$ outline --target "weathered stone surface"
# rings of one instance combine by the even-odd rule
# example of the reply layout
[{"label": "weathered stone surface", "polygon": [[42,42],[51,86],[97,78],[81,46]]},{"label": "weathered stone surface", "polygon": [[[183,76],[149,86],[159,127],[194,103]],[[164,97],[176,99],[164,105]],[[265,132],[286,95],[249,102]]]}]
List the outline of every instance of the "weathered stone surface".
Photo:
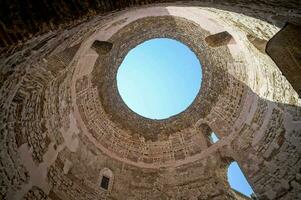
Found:
[{"label": "weathered stone surface", "polygon": [[288,23],[285,27],[278,32],[267,44],[267,52],[275,62],[283,74],[292,85],[299,95],[301,96],[301,42],[300,34],[301,36],[301,26],[296,25]]},{"label": "weathered stone surface", "polygon": [[265,53],[267,42],[266,40],[258,38],[250,34],[248,35],[247,36],[248,40],[254,45],[254,47],[258,49],[261,53]]},{"label": "weathered stone surface", "polygon": [[[107,14],[114,11],[131,7],[145,5],[154,3],[173,2],[177,2],[177,0],[96,0],[87,1],[83,3],[73,0],[69,1],[55,0],[48,2],[13,2],[9,0],[2,0],[0,8],[0,52],[5,52],[10,54],[18,50],[22,49],[24,42],[38,35],[49,32],[59,30],[69,29],[87,20],[92,18],[98,14]],[[265,0],[260,2],[253,0],[215,0],[214,2],[210,1],[204,1],[194,2],[194,5],[209,7],[220,8],[231,11],[262,19],[268,22],[275,24],[280,27],[284,25],[287,21],[291,21],[300,25],[300,10],[301,4],[299,0],[275,1],[269,1]],[[184,2],[180,3],[188,6],[190,2]],[[45,44],[43,41],[39,46]]]},{"label": "weathered stone surface", "polygon": [[231,39],[233,39],[231,35],[232,34],[230,34],[226,31],[218,33],[217,33],[213,35],[207,36],[205,39],[205,40],[210,47],[217,47],[224,46],[230,43]]},{"label": "weathered stone surface", "polygon": [[[227,76],[225,72],[226,68],[221,64],[227,62],[222,55],[230,55],[226,48],[216,52],[209,48],[206,44],[202,44],[204,39],[208,33],[196,24],[190,21],[181,18],[167,17],[147,17],[129,24],[115,34],[109,39],[115,44],[109,57],[99,57],[95,64],[91,77],[90,87],[87,91],[94,91],[96,86],[98,92],[98,96],[93,96],[95,104],[99,101],[100,105],[92,106],[95,111],[99,108],[103,108],[104,112],[108,113],[111,121],[118,125],[125,130],[129,130],[132,136],[136,135],[144,138],[146,143],[149,140],[154,141],[158,140],[159,136],[167,138],[174,132],[179,132],[190,127],[200,119],[205,117],[210,111],[218,98],[223,92],[227,85]],[[185,111],[176,116],[163,120],[153,120],[144,118],[130,110],[125,104],[121,98],[117,89],[116,77],[118,68],[129,50],[145,40],[163,36],[181,41],[188,45],[196,54],[199,58],[203,66],[202,72],[208,76],[202,80],[202,89],[190,107]],[[80,112],[88,121],[90,117],[86,115],[86,109],[85,102],[82,102],[83,97],[78,97]],[[82,90],[87,88],[80,83],[78,84],[77,93],[82,94]],[[209,61],[210,53],[219,59]],[[188,137],[195,137],[194,134],[184,131],[184,133]],[[104,119],[98,119],[98,121],[104,121]],[[210,68],[207,63],[211,62]]]},{"label": "weathered stone surface", "polygon": [[111,50],[113,46],[113,44],[109,42],[96,40],[97,41],[94,41],[91,47],[93,49],[100,55],[104,55],[108,54]]},{"label": "weathered stone surface", "polygon": [[[250,34],[267,41],[280,29],[260,19],[267,19],[277,12],[282,13],[288,8],[297,7],[298,2],[288,3],[287,7],[281,8],[282,3],[261,1],[258,5],[261,9],[253,5],[244,7],[243,12],[259,19],[228,11],[233,4],[222,3],[218,6],[225,10],[209,8],[212,2],[206,4],[206,8],[200,7],[198,3],[188,4],[181,3],[128,9],[105,16],[91,13],[94,17],[76,26],[54,30],[50,33],[33,38],[22,47],[1,55],[0,64],[0,134],[0,199],[56,199],[60,200],[77,199],[129,199],[134,200],[151,199],[247,199],[231,190],[227,180],[227,167],[230,160],[237,160],[259,199],[300,199],[301,112],[300,101],[297,94],[270,58],[256,49],[246,36]],[[117,94],[115,79],[116,71],[126,53],[137,44],[153,37],[170,37],[186,43],[198,56],[203,66],[203,86],[193,106],[173,119],[165,121],[149,121],[137,116],[126,108]],[[219,48],[209,48],[204,39],[212,33],[220,32],[228,30],[235,42]],[[114,44],[109,53],[104,56],[99,56],[90,48],[95,40],[108,41]],[[102,174],[109,177],[111,182],[108,190],[101,189],[100,184]],[[220,137],[219,143],[211,144],[208,137],[212,130]],[[118,1],[107,1],[105,5],[114,9]],[[279,9],[270,9],[274,5],[279,5]]]}]

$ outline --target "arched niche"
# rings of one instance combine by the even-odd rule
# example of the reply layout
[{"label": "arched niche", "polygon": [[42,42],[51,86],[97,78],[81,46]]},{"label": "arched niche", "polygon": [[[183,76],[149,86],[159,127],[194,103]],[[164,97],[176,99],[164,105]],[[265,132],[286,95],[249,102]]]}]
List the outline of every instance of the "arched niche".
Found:
[{"label": "arched niche", "polygon": [[214,132],[212,130],[209,136],[209,138],[212,144],[213,144],[219,141],[220,139],[218,135],[219,134],[217,134]]},{"label": "arched niche", "polygon": [[243,198],[257,199],[252,187],[244,173],[238,163],[234,160],[227,159],[227,161],[226,170],[228,183],[230,187],[234,193],[236,195]]},{"label": "arched niche", "polygon": [[99,185],[102,190],[109,192],[111,192],[113,185],[114,179],[114,175],[112,171],[108,168],[104,168],[100,171],[99,180]]},{"label": "arched niche", "polygon": [[207,124],[204,123],[200,125],[199,128],[200,131],[205,137],[207,144],[208,147],[214,144],[220,140],[221,138],[221,137],[215,130],[211,130],[213,129]]}]

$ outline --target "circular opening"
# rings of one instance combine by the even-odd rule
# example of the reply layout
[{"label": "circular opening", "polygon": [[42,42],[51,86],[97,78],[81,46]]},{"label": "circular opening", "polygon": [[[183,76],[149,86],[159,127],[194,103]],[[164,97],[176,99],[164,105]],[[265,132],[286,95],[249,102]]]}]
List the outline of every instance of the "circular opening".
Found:
[{"label": "circular opening", "polygon": [[196,55],[187,46],[182,43],[172,39],[162,38],[147,40],[129,51],[119,68],[117,74],[117,85],[119,93],[126,105],[134,112],[144,117],[152,119],[165,119],[180,113],[188,108],[192,104],[200,89],[202,78],[202,70],[201,65]]}]

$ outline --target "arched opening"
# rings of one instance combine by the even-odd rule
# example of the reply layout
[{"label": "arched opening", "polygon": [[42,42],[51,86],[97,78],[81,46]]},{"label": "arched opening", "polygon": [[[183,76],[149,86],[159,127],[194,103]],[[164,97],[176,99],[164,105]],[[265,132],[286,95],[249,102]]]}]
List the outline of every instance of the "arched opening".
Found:
[{"label": "arched opening", "polygon": [[216,133],[215,132],[211,132],[211,135],[210,133],[209,138],[212,144],[213,144],[219,141],[220,140]]},{"label": "arched opening", "polygon": [[141,116],[151,119],[165,119],[178,114],[186,110],[193,102],[200,90],[202,79],[202,70],[200,62],[194,52],[187,46],[177,40],[166,38],[157,38],[143,42],[128,52],[120,66],[117,73],[117,85],[119,94],[126,105],[133,111]]},{"label": "arched opening", "polygon": [[251,198],[254,199],[256,198],[253,190],[247,179],[236,161],[232,161],[229,165],[227,171],[227,176],[230,187],[232,188],[235,193],[241,194]]},{"label": "arched opening", "polygon": [[100,188],[107,191],[111,191],[112,189],[114,178],[113,173],[110,169],[106,168],[105,167],[102,171],[101,169],[100,176]]}]

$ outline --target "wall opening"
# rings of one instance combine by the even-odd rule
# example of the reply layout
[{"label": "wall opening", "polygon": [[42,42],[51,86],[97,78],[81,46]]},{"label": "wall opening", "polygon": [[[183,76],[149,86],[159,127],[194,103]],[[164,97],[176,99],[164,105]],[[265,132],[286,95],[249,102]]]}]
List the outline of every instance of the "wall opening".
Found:
[{"label": "wall opening", "polygon": [[219,141],[219,137],[213,132],[211,132],[211,135],[210,133],[209,138],[212,144],[213,144]]},{"label": "wall opening", "polygon": [[102,188],[106,190],[108,190],[109,186],[110,178],[106,177],[107,176],[102,176],[101,185]]},{"label": "wall opening", "polygon": [[104,190],[109,192],[111,191],[113,186],[114,178],[113,172],[109,169],[107,168],[105,168],[101,170],[100,175],[100,188]]},{"label": "wall opening", "polygon": [[156,38],[144,42],[129,51],[120,66],[117,73],[117,85],[119,94],[127,106],[133,111],[141,116],[152,119],[165,119],[178,114],[186,110],[193,102],[200,90],[202,79],[202,70],[200,62],[194,52],[187,46],[177,40],[165,38]]},{"label": "wall opening", "polygon": [[232,161],[228,167],[227,174],[228,181],[231,188],[236,192],[238,192],[246,196],[254,198],[255,197],[254,192],[245,176],[236,161]]}]

